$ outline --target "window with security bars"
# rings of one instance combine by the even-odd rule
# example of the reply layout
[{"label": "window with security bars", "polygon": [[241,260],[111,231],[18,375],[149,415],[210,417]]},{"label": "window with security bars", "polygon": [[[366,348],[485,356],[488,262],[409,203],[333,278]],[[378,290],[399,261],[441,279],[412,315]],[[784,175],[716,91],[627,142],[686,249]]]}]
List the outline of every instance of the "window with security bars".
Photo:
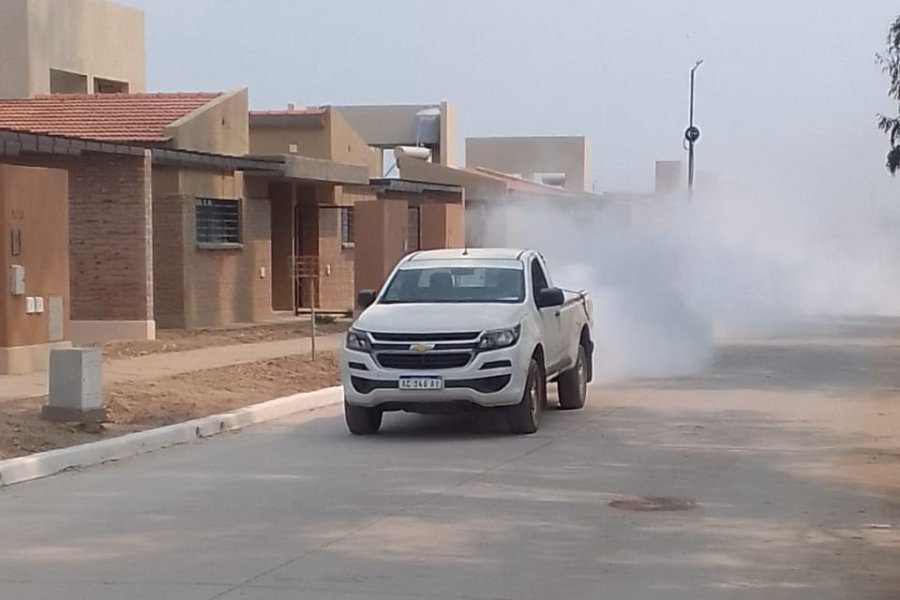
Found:
[{"label": "window with security bars", "polygon": [[212,244],[237,244],[241,242],[240,233],[240,201],[235,199],[218,199],[197,197],[196,202],[196,235],[197,243]]},{"label": "window with security bars", "polygon": [[354,216],[352,207],[341,207],[340,212],[341,242],[344,247],[351,247],[354,243]]}]

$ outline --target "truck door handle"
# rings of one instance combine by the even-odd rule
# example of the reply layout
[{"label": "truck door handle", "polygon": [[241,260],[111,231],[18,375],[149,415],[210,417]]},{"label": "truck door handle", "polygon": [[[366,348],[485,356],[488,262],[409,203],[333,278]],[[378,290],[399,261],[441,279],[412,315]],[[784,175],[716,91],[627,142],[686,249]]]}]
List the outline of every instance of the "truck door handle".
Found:
[{"label": "truck door handle", "polygon": [[561,312],[560,311],[556,311],[555,313],[555,317],[558,318],[561,316]]}]

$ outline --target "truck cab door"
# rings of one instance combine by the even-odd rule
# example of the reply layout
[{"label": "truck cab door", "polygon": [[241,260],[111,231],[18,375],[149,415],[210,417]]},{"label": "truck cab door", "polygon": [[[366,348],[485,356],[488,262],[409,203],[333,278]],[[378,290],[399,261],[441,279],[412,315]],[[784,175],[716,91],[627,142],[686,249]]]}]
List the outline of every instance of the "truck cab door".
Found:
[{"label": "truck cab door", "polygon": [[[537,308],[541,324],[545,355],[546,369],[548,374],[555,372],[560,362],[561,342],[561,328],[560,307]],[[531,263],[532,302],[536,302],[541,291],[550,287],[549,279],[543,266],[536,257]]]}]

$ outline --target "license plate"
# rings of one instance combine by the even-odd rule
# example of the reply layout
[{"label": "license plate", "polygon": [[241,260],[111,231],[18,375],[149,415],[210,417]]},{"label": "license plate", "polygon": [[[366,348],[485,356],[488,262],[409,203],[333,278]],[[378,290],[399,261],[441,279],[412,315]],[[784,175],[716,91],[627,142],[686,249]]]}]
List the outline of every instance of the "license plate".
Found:
[{"label": "license plate", "polygon": [[401,377],[399,380],[399,389],[404,390],[420,390],[442,390],[444,387],[444,383],[442,377]]}]

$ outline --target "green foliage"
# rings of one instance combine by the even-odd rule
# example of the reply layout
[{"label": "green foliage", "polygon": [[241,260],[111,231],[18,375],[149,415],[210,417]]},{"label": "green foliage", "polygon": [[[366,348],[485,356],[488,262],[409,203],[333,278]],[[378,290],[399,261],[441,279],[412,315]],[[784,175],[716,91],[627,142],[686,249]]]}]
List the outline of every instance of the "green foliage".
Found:
[{"label": "green foliage", "polygon": [[890,117],[882,114],[878,115],[878,128],[888,136],[891,147],[887,155],[887,167],[891,174],[896,174],[900,169],[900,16],[898,16],[890,27],[887,39],[887,49],[885,53],[876,55],[877,62],[882,66],[882,70],[890,78],[889,97],[898,103],[898,112],[897,116]]}]

